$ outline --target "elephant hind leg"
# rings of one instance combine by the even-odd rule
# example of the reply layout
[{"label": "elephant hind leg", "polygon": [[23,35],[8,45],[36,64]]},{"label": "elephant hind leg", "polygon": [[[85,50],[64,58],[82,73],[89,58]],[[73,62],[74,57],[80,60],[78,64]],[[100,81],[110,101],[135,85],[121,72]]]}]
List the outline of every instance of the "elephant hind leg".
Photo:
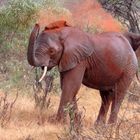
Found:
[{"label": "elephant hind leg", "polygon": [[105,124],[106,122],[107,113],[109,109],[110,105],[112,101],[113,95],[113,90],[100,90],[100,94],[102,101],[100,109],[96,122],[97,124],[101,124],[101,123]]},{"label": "elephant hind leg", "polygon": [[123,75],[117,83],[116,83],[114,91],[114,95],[115,95],[112,101],[111,110],[110,116],[108,122],[109,123],[115,123],[117,120],[117,116],[122,102],[125,96],[127,90],[133,79],[135,75],[135,73],[134,69],[128,69],[126,73],[123,74]]}]

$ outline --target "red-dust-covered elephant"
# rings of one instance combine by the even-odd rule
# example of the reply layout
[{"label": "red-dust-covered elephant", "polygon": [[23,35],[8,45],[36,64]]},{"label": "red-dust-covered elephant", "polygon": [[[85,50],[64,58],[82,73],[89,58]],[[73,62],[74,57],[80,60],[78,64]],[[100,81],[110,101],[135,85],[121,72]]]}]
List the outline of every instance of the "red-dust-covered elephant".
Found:
[{"label": "red-dust-covered elephant", "polygon": [[39,81],[40,82],[43,78],[47,71],[57,65],[60,73],[61,85],[62,92],[61,99],[57,115],[57,121],[64,120],[64,109],[67,104],[72,102],[76,100],[76,95],[82,83],[86,86],[91,88],[98,89],[102,98],[102,102],[98,117],[97,118],[97,123],[105,123],[108,110],[111,105],[111,112],[109,118],[108,123],[115,123],[117,119],[117,115],[126,92],[136,73],[138,69],[138,64],[137,59],[135,53],[128,40],[122,34],[113,32],[108,32],[95,35],[96,34],[89,34],[84,32],[79,29],[67,25],[65,21],[63,26],[54,26],[49,26],[39,33],[39,26],[40,25],[36,24],[30,35],[27,56],[29,64],[36,67],[44,67],[44,71],[43,75]]}]

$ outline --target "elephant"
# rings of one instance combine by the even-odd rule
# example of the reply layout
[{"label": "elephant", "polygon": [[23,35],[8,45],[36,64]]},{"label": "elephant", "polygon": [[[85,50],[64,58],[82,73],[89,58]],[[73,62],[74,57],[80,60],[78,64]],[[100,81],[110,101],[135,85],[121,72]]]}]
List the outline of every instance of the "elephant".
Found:
[{"label": "elephant", "polygon": [[[99,90],[102,101],[98,116],[97,117],[96,124],[103,123],[116,123],[119,110],[122,102],[125,96],[127,90],[138,70],[138,65],[137,58],[134,51],[127,38],[123,34],[115,32],[105,32],[98,34],[90,34],[83,31],[75,27],[69,26],[64,22],[59,27],[59,22],[55,22],[56,26],[53,27],[53,23],[40,32],[40,25],[36,23],[30,35],[27,53],[27,59],[29,64],[35,67],[43,67],[44,71],[39,81],[40,83],[48,71],[57,65],[60,76],[60,80],[62,93],[58,110],[56,117],[56,120],[61,122],[65,121],[65,112],[64,110],[68,103],[75,103],[74,108],[78,109],[76,102],[76,96],[82,84],[90,88]],[[107,114],[111,105],[111,111],[108,121],[107,118]]]},{"label": "elephant", "polygon": [[137,57],[140,57],[140,48],[139,50],[140,44],[140,35],[135,33],[130,32],[126,32],[122,34],[127,38],[127,39],[131,45],[136,54]]},{"label": "elephant", "polygon": [[135,33],[129,32],[125,32],[124,35],[128,40],[132,47],[135,52],[139,47],[140,45],[140,35],[139,35]]}]

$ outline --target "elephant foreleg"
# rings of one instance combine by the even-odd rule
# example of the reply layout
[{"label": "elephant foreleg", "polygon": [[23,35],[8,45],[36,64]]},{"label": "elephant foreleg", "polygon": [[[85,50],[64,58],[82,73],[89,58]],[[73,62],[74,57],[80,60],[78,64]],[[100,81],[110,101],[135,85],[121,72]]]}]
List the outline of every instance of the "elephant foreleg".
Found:
[{"label": "elephant foreleg", "polygon": [[60,103],[57,115],[57,120],[59,121],[63,121],[61,122],[65,121],[66,117],[66,115],[65,108],[66,108],[68,104],[73,104],[74,102],[74,108],[77,108],[77,103],[75,102],[76,100],[76,95],[81,85],[85,69],[85,66],[82,64],[78,64],[80,65],[77,65],[74,69],[64,72],[61,73],[61,87],[62,91]]},{"label": "elephant foreleg", "polygon": [[109,109],[109,107],[112,101],[113,95],[113,91],[111,90],[100,90],[100,94],[101,96],[102,102],[98,116],[96,122],[98,124],[102,123],[105,124],[106,122],[107,113]]}]

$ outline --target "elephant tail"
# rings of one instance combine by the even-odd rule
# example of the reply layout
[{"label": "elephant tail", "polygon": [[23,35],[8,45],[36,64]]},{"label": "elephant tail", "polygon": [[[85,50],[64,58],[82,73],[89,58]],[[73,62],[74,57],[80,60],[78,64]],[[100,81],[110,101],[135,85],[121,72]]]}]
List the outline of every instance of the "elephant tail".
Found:
[{"label": "elephant tail", "polygon": [[125,32],[123,35],[126,37],[133,49],[135,51],[139,48],[140,44],[140,35],[135,33],[129,32]]}]

